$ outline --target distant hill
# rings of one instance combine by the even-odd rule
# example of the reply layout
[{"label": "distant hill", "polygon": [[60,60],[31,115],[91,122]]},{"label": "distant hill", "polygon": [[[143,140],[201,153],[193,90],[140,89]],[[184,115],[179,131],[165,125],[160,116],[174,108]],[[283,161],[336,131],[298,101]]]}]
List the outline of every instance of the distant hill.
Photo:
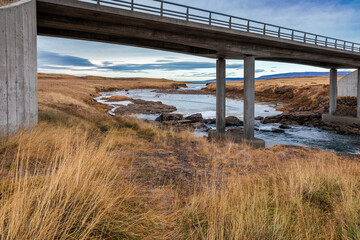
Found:
[{"label": "distant hill", "polygon": [[[270,75],[266,75],[256,78],[256,80],[272,79],[279,78],[299,77],[306,77],[325,76],[329,76],[330,73],[328,72],[293,72],[289,73],[286,73]],[[212,80],[198,81],[194,81],[194,83],[209,83],[214,82],[217,80],[215,79],[210,79]],[[241,78],[226,78],[226,81],[242,81],[245,79]],[[344,76],[352,72],[348,71],[341,71],[343,72],[338,72],[339,77],[340,76]]]}]

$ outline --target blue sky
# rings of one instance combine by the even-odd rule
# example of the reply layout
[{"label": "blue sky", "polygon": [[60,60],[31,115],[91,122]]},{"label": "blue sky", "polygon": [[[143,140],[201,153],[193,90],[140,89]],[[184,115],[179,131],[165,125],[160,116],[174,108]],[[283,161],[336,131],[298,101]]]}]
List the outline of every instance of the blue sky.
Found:
[{"label": "blue sky", "polygon": [[[61,73],[77,75],[95,75],[109,77],[139,77],[166,78],[176,80],[207,80],[215,77],[215,60],[211,59],[193,56],[126,46],[74,40],[38,36],[38,58],[39,72],[54,73]],[[314,33],[360,43],[360,0],[228,0],[177,0],[178,3],[238,16]],[[290,72],[319,71],[326,71],[326,69],[312,67],[301,65],[256,61],[256,76]],[[228,60],[227,65],[227,77],[243,77],[243,62]],[[134,0],[139,3],[150,2],[152,0]]]}]

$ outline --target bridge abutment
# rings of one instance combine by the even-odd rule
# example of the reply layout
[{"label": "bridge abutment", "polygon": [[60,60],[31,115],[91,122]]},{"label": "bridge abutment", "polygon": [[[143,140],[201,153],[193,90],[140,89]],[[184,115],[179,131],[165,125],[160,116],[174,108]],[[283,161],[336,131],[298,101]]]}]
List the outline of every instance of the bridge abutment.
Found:
[{"label": "bridge abutment", "polygon": [[36,14],[36,0],[22,0],[15,3],[0,8],[0,89],[0,136],[6,136],[14,132],[23,127],[31,127],[37,124],[38,118],[37,91],[37,46],[36,41],[37,37]]},{"label": "bridge abutment", "polygon": [[360,68],[358,68],[357,75],[358,79],[357,77],[357,118],[360,118]]}]

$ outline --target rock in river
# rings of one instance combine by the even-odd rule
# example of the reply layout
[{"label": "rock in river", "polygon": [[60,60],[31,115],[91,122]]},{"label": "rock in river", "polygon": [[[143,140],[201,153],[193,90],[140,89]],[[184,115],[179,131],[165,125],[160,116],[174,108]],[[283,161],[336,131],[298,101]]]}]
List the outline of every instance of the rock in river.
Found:
[{"label": "rock in river", "polygon": [[162,122],[175,121],[179,121],[183,120],[183,115],[181,114],[168,113],[165,113],[161,114],[157,119],[156,117],[156,121]]},{"label": "rock in river", "polygon": [[236,117],[234,116],[229,116],[227,117],[226,118],[226,126],[243,126],[243,122]]},{"label": "rock in river", "polygon": [[201,113],[197,113],[192,115],[191,115],[187,117],[184,118],[187,120],[189,120],[193,123],[199,122],[203,122],[203,118]]}]

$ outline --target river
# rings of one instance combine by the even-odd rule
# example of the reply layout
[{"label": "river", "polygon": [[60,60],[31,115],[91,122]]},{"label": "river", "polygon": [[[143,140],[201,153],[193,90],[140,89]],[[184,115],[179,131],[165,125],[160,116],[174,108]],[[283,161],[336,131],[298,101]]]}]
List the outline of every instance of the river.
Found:
[{"label": "river", "polygon": [[[357,136],[343,135],[313,127],[293,126],[289,129],[284,129],[284,133],[265,132],[267,130],[278,129],[280,124],[261,124],[259,120],[254,123],[256,128],[255,137],[266,140],[266,147],[269,147],[280,144],[284,145],[307,146],[309,147],[335,151],[341,153],[356,154],[360,154],[360,137]],[[158,93],[151,89],[107,92],[103,92],[95,100],[113,107],[108,114],[114,114],[114,110],[120,105],[128,105],[131,101],[113,102],[107,102],[106,98],[116,95],[125,95],[134,99],[141,99],[149,101],[160,101],[165,104],[175,106],[178,110],[174,113],[179,113],[185,115],[189,115],[197,113],[201,113],[204,118],[215,118],[216,114],[216,99],[213,95],[191,94],[180,94],[184,90],[199,90],[205,87],[205,84],[188,84],[186,89],[179,89],[179,94]],[[243,100],[226,99],[226,115],[239,117],[243,121]],[[281,114],[272,104],[264,103],[257,103],[255,106],[255,116],[261,116],[263,117]],[[155,120],[158,115],[154,114],[151,115],[137,114],[137,117],[150,120]],[[194,134],[199,137],[208,135],[206,132],[195,131]],[[215,129],[215,125],[206,125],[209,127]]]}]

